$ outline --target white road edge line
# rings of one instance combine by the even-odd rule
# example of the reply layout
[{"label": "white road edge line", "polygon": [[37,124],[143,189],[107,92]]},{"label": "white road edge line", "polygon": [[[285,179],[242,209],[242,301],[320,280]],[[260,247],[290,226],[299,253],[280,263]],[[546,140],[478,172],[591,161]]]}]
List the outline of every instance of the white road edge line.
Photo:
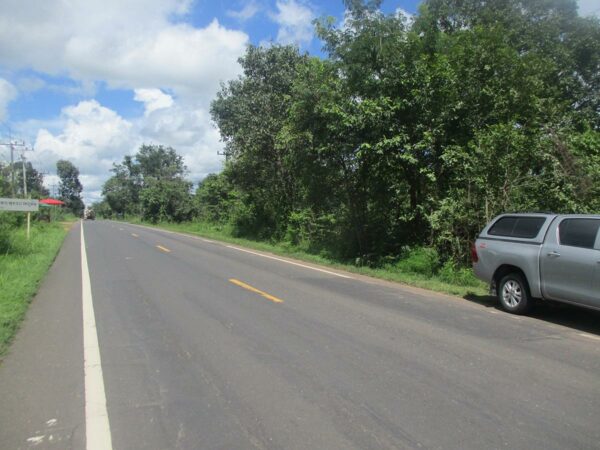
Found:
[{"label": "white road edge line", "polygon": [[600,337],[596,336],[586,333],[576,333],[580,336],[595,340],[600,340]]},{"label": "white road edge line", "polygon": [[270,259],[309,269],[325,273],[339,277],[348,279],[352,279],[352,277],[334,272],[314,267],[294,262],[290,261],[280,258],[268,255],[263,254],[256,252],[229,245],[226,245],[225,247],[248,253]]},{"label": "white road edge line", "polygon": [[328,274],[347,279],[353,279],[353,277],[322,269],[298,263],[290,261],[280,258],[255,252],[230,245],[227,245],[200,237],[170,231],[136,224],[128,224],[130,225],[145,228],[156,231],[174,234],[202,241],[209,243],[222,245],[225,247],[248,253],[266,258],[271,259],[304,268]]},{"label": "white road edge line", "polygon": [[106,399],[95,318],[94,312],[90,278],[85,245],[83,220],[81,226],[81,251],[82,285],[83,335],[84,358],[85,400],[86,450],[112,450],[112,441],[106,403]]},{"label": "white road edge line", "polygon": [[180,234],[182,233],[178,233],[168,230],[161,229],[159,228],[151,227],[139,224],[125,223],[130,226],[143,228],[154,231],[157,231],[169,234]]}]

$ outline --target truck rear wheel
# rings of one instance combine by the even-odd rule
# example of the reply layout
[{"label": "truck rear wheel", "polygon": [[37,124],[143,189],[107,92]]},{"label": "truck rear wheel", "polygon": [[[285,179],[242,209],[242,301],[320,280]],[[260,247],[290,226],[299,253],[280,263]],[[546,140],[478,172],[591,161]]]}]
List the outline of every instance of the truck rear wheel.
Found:
[{"label": "truck rear wheel", "polygon": [[524,314],[531,310],[533,303],[529,293],[527,282],[521,274],[514,272],[503,277],[500,281],[498,288],[498,299],[502,308],[509,313],[518,314]]}]

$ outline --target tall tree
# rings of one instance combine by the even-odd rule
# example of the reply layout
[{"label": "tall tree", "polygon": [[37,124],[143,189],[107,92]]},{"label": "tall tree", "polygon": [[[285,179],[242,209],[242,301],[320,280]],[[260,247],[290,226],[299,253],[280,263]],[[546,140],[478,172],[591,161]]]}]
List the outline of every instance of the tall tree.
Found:
[{"label": "tall tree", "polygon": [[111,210],[118,215],[131,214],[140,214],[140,191],[142,187],[141,183],[142,181],[139,164],[130,156],[127,154],[121,164],[113,164],[111,171],[115,174],[105,182],[102,189],[102,194]]},{"label": "tall tree", "polygon": [[[142,179],[147,180],[153,179],[157,180],[182,178],[185,174],[187,170],[183,162],[183,158],[173,148],[160,145],[142,145],[135,157],[135,165]],[[125,159],[124,165],[128,166],[131,174],[136,175],[130,160]]]},{"label": "tall tree", "polygon": [[221,223],[228,221],[233,209],[237,203],[239,195],[231,185],[227,177],[226,173],[222,172],[219,174],[210,174],[202,180],[199,184],[195,194],[195,199],[198,216],[201,220],[210,222]]},{"label": "tall tree", "polygon": [[276,235],[281,236],[285,230],[287,217],[295,205],[297,194],[294,173],[288,163],[289,154],[286,147],[278,144],[277,136],[282,129],[292,101],[291,94],[292,85],[297,75],[297,67],[308,59],[306,55],[300,55],[296,46],[276,46],[268,48],[249,46],[245,55],[239,60],[243,70],[243,76],[223,86],[211,106],[211,114],[221,133],[229,163],[227,171],[230,181],[243,193],[248,209],[241,221],[246,224],[248,233],[265,236]]},{"label": "tall tree", "polygon": [[83,214],[84,204],[81,195],[83,188],[79,178],[79,170],[70,161],[64,160],[59,160],[57,163],[57,174],[59,178],[59,198],[66,203],[66,207],[76,216],[80,216]]},{"label": "tall tree", "polygon": [[180,222],[191,218],[193,211],[193,203],[191,197],[192,184],[184,179],[187,169],[183,162],[183,158],[172,148],[159,145],[142,145],[135,157],[135,164],[132,168],[134,173],[138,172],[141,182],[140,198],[143,218],[152,222],[163,221],[173,221]]},{"label": "tall tree", "polygon": [[125,214],[140,214],[144,219],[154,222],[165,220],[178,222],[189,219],[193,216],[194,209],[191,193],[192,184],[184,178],[187,172],[183,159],[173,148],[160,145],[142,145],[134,157],[126,156],[121,164],[115,164],[112,170],[114,174],[103,186],[102,192],[108,205],[112,211],[120,215]]}]

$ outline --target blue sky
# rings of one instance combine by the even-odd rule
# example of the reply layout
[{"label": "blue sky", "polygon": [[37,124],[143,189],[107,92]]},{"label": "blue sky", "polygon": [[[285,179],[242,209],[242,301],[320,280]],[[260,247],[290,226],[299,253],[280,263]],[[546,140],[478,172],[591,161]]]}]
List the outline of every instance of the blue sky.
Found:
[{"label": "blue sky", "polygon": [[[38,169],[48,173],[47,185],[55,183],[55,164],[58,159],[69,159],[80,169],[85,202],[99,200],[102,183],[110,176],[111,164],[121,161],[126,154],[133,154],[142,143],[171,145],[183,155],[190,172],[190,178],[196,183],[207,174],[221,170],[221,160],[217,153],[222,148],[217,131],[211,122],[208,110],[221,81],[235,78],[241,71],[237,60],[248,44],[291,43],[314,55],[321,55],[321,44],[314,36],[311,22],[316,17],[333,16],[340,24],[345,13],[342,0],[316,1],[302,0],[79,0],[2,0],[0,4],[0,139],[4,141],[11,135],[27,141],[35,150],[26,154]],[[400,9],[409,14],[415,14],[419,2],[414,0],[386,0],[381,6],[385,12],[392,13]],[[597,0],[580,0],[580,10],[598,13]],[[9,152],[0,146],[0,160],[7,161]]]},{"label": "blue sky", "polygon": [[[84,99],[95,98],[103,105],[116,110],[124,117],[138,117],[144,110],[143,104],[134,101],[132,91],[128,89],[120,89],[107,85],[102,78],[92,79],[94,86],[82,87],[79,79],[59,70],[56,74],[31,69],[28,65],[13,68],[0,66],[0,76],[17,85],[24,80],[32,82],[41,80],[46,85],[43,89],[27,92],[27,87],[21,90],[21,94],[9,106],[9,121],[17,122],[29,119],[49,119],[58,115],[63,107]],[[282,26],[275,17],[280,11],[275,1],[216,1],[198,0],[189,4],[187,13],[180,15],[173,14],[166,17],[173,23],[187,24],[199,29],[209,26],[216,18],[222,27],[233,30],[239,30],[248,35],[248,42],[258,45],[270,42],[281,42],[279,33]],[[280,1],[280,4],[297,4],[310,10],[313,17],[332,16],[341,21],[344,11],[343,2],[339,0],[331,0],[323,2]],[[418,2],[413,0],[406,1],[391,0],[383,2],[382,9],[386,12],[393,12],[399,7],[411,13],[416,11]],[[283,40],[300,44],[302,49],[316,55],[322,54],[321,43],[318,39]],[[311,32],[310,22],[303,22],[307,27],[306,31]],[[126,10],[126,2],[122,2],[122,9]],[[67,66],[62,70],[69,71]]]}]

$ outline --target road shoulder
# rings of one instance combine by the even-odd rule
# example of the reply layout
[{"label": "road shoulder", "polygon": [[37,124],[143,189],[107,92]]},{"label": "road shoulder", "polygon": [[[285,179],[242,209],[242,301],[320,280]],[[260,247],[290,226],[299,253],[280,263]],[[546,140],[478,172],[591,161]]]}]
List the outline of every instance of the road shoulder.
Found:
[{"label": "road shoulder", "polygon": [[0,448],[84,448],[85,438],[83,358],[82,331],[80,243],[79,225],[71,228],[57,257],[31,304],[26,317],[8,353],[0,365],[0,396],[2,403],[0,410]]}]

